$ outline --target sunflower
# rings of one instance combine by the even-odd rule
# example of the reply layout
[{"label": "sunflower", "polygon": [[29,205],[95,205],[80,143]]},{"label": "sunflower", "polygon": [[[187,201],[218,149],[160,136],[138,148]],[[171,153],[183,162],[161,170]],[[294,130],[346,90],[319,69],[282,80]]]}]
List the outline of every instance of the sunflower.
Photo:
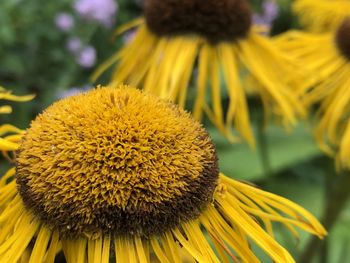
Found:
[{"label": "sunflower", "polygon": [[[7,152],[10,151],[16,150],[18,145],[15,143],[20,140],[20,136],[23,132],[24,131],[12,125],[8,124],[4,124],[0,126],[0,148],[5,156],[8,157]],[[28,101],[34,98],[34,96],[32,95],[18,96],[12,94],[11,92],[0,86],[0,100],[4,100],[22,102]],[[5,106],[0,106],[0,114],[8,114],[12,112],[12,107],[8,105],[3,105]],[[11,132],[11,135],[7,135],[10,134]]]},{"label": "sunflower", "polygon": [[[298,100],[298,90],[302,89],[306,83],[305,72],[301,72],[295,63],[280,52],[272,45],[268,38],[259,34],[259,29],[252,26],[250,6],[246,0],[226,0],[222,1],[212,0],[205,1],[199,0],[146,0],[144,6],[145,17],[122,27],[117,34],[134,27],[138,28],[134,39],[103,64],[95,73],[91,79],[96,80],[101,73],[114,64],[117,63],[112,79],[117,83],[125,82],[133,86],[140,87],[162,98],[166,98],[184,107],[192,78],[196,87],[192,115],[200,121],[204,112],[212,123],[231,141],[237,141],[241,136],[253,146],[255,142],[250,122],[245,85],[246,79],[253,79],[253,93],[260,96],[266,115],[275,115],[287,126],[295,123],[298,117],[305,115],[305,111]],[[229,98],[227,107],[222,105],[223,93]],[[240,136],[233,132],[234,127]]]},{"label": "sunflower", "polygon": [[319,121],[315,129],[315,133],[317,141],[323,150],[332,155],[336,154],[339,166],[350,169],[350,114],[350,91],[349,87],[350,83],[350,18],[343,21],[336,31],[331,33],[315,34],[296,31],[288,32],[276,38],[276,44],[297,59],[304,62],[305,66],[317,73],[317,81],[305,98],[305,103],[309,106],[315,104],[321,104],[318,113]]},{"label": "sunflower", "polygon": [[253,243],[261,247],[274,262],[294,262],[293,257],[273,238],[273,222],[281,223],[297,236],[296,226],[321,238],[327,233],[316,219],[304,209],[290,201],[247,184],[229,178],[219,172],[216,151],[209,136],[202,126],[183,110],[171,103],[129,87],[120,86],[95,89],[54,103],[34,120],[18,145],[16,167],[10,169],[1,181],[0,194],[0,262],[53,262],[57,254],[63,252],[68,263],[89,262],[138,262],[183,262],[184,258],[204,263],[215,262],[260,262],[251,247]]},{"label": "sunflower", "polygon": [[301,24],[308,30],[315,33],[319,33],[333,30],[337,28],[341,23],[344,19],[350,15],[350,1],[346,0],[298,0],[294,2],[293,7],[294,12],[298,15]]}]

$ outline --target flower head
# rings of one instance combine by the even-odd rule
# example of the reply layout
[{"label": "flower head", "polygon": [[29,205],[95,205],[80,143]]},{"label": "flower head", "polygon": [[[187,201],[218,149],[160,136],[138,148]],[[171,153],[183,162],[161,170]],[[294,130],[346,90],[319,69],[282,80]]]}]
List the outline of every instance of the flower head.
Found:
[{"label": "flower head", "polygon": [[331,155],[336,154],[339,167],[343,168],[350,169],[350,121],[349,117],[350,105],[350,92],[349,88],[350,80],[350,19],[345,19],[335,32],[319,34],[306,33],[297,31],[288,32],[276,38],[276,44],[281,48],[297,59],[304,62],[306,68],[314,72],[315,78],[315,82],[305,98],[305,105],[310,106],[316,104],[320,104],[318,112],[318,122],[315,129],[315,135],[318,143],[323,150]]},{"label": "flower head", "polygon": [[[61,100],[50,107],[34,121],[24,137],[17,154],[17,181],[20,193],[25,203],[51,225],[57,226],[61,231],[76,235],[83,233],[112,231],[117,234],[133,233],[143,236],[162,232],[177,226],[178,222],[185,221],[197,217],[211,197],[218,177],[217,160],[214,148],[205,130],[186,113],[152,97],[146,96],[135,90],[118,89],[114,91],[110,89],[97,89],[91,92]],[[74,108],[75,114],[70,113]],[[56,167],[53,174],[52,167]]]},{"label": "flower head", "polygon": [[90,45],[83,47],[78,51],[76,53],[76,62],[81,66],[85,68],[90,68],[95,64],[96,60],[96,49],[92,46],[88,46]]},{"label": "flower head", "polygon": [[74,8],[79,15],[88,20],[96,21],[100,23],[106,27],[110,27],[113,24],[116,13],[118,9],[118,6],[115,0],[76,0]]},{"label": "flower head", "polygon": [[[151,262],[150,258],[163,262],[181,262],[182,255],[199,262],[221,262],[230,259],[246,262],[259,262],[249,243],[256,242],[275,262],[294,262],[288,252],[274,240],[272,222],[280,222],[296,235],[294,225],[321,237],[327,233],[314,217],[297,205],[285,199],[231,179],[219,173],[215,149],[207,133],[200,124],[187,113],[173,104],[137,90],[121,86],[117,88],[100,88],[72,97],[66,98],[52,105],[35,119],[24,135],[17,152],[16,167],[9,170],[0,181],[0,257],[4,263],[21,261],[54,263],[56,253],[63,250],[67,262],[108,262],[113,251],[116,262]],[[215,245],[215,253],[209,242]]]},{"label": "flower head", "polygon": [[336,29],[344,19],[350,15],[350,2],[347,0],[298,0],[293,3],[293,8],[295,13],[299,16],[300,22],[306,29],[312,32],[318,33],[330,31]]},{"label": "flower head", "polygon": [[74,26],[74,19],[71,14],[65,13],[60,13],[56,15],[55,19],[55,23],[57,27],[61,30],[65,32],[71,30]]},{"label": "flower head", "polygon": [[[254,147],[255,142],[251,126],[248,106],[246,95],[247,77],[251,80],[253,92],[263,100],[266,115],[272,115],[277,117],[287,126],[293,125],[298,118],[306,114],[305,110],[299,101],[299,96],[307,85],[306,72],[300,71],[295,63],[274,47],[266,37],[260,35],[252,25],[251,20],[251,11],[248,2],[244,0],[207,1],[195,0],[166,1],[156,0],[145,0],[145,19],[133,22],[131,27],[138,26],[137,32],[134,39],[130,42],[125,44],[124,48],[99,68],[93,76],[94,80],[107,68],[117,62],[116,68],[112,78],[117,83],[126,83],[142,88],[164,98],[169,99],[184,107],[189,86],[193,77],[196,88],[196,97],[193,107],[193,114],[199,121],[204,113],[232,143],[240,140],[233,128]],[[226,110],[221,103],[221,96],[224,92],[229,98],[229,104]],[[194,78],[194,71],[198,72],[198,78]],[[125,25],[124,29],[131,25]]]},{"label": "flower head", "polygon": [[81,38],[75,37],[71,37],[67,40],[66,45],[67,50],[74,54],[78,54],[82,47],[82,43],[80,39]]},{"label": "flower head", "polygon": [[78,37],[72,37],[67,40],[66,47],[74,56],[77,63],[81,66],[85,68],[90,68],[95,65],[97,55],[96,53],[96,49],[92,46],[88,45],[84,45]]},{"label": "flower head", "polygon": [[277,16],[278,14],[279,9],[277,3],[273,0],[268,0],[264,1],[262,6],[263,10],[262,14],[257,13],[253,14],[253,20],[254,24],[257,24],[263,27],[265,27],[265,32],[263,33],[268,33],[270,30],[273,22]]},{"label": "flower head", "polygon": [[276,17],[277,17],[279,8],[278,7],[278,3],[277,5],[276,0],[265,0],[263,3],[263,10],[265,15],[268,20],[272,22]]}]

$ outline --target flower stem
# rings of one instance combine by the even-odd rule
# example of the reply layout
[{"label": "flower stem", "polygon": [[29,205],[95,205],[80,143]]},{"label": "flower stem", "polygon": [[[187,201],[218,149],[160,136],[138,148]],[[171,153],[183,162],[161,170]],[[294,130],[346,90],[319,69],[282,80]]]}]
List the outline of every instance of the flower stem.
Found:
[{"label": "flower stem", "polygon": [[265,122],[263,114],[259,114],[257,118],[257,139],[259,155],[261,162],[263,170],[265,176],[268,176],[272,174],[269,152],[268,144],[268,140],[265,128]]},{"label": "flower stem", "polygon": [[[324,185],[324,204],[328,204],[331,199],[332,186],[334,182],[334,180],[337,175],[334,170],[334,163],[333,159],[328,159],[328,163],[330,164],[327,170],[326,171]],[[321,245],[320,256],[320,263],[328,263],[329,249],[330,245],[329,240],[327,237],[323,241]]]}]

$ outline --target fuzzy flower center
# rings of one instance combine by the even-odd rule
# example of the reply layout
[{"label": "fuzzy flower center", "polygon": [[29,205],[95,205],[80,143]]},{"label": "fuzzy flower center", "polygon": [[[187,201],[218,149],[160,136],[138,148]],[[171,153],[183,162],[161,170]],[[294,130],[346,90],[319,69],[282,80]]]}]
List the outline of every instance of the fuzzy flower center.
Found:
[{"label": "fuzzy flower center", "polygon": [[211,42],[215,43],[223,41],[232,41],[246,36],[249,31],[251,24],[251,10],[247,0],[159,0],[145,0],[145,15],[147,24],[151,31],[159,35],[173,35],[191,33],[199,34],[205,37]]},{"label": "fuzzy flower center", "polygon": [[350,18],[348,18],[344,20],[340,26],[337,31],[336,37],[336,41],[338,48],[344,57],[345,56],[349,61],[350,59]]},{"label": "fuzzy flower center", "polygon": [[50,225],[69,235],[91,234],[105,232],[129,235],[148,235],[165,231],[184,221],[196,218],[211,200],[218,174],[216,153],[208,134],[190,115],[172,104],[127,87],[118,88],[101,88],[56,102],[35,119],[26,133],[20,147],[16,161],[17,167],[17,184],[24,203],[37,215]]}]

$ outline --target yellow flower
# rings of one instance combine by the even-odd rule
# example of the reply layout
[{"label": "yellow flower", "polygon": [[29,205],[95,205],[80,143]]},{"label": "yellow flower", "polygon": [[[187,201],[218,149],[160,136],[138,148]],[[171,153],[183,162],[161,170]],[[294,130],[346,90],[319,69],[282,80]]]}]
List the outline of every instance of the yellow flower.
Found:
[{"label": "yellow flower", "polygon": [[[7,152],[16,150],[18,146],[16,142],[20,140],[21,135],[23,131],[12,125],[8,124],[5,124],[0,126],[0,148],[5,156],[7,156]],[[32,95],[18,96],[12,94],[11,92],[0,86],[0,100],[6,100],[10,101],[23,102],[28,101],[34,98],[34,96]],[[12,107],[8,105],[4,105],[6,106],[0,106],[0,114],[8,114],[12,112]]]},{"label": "yellow flower", "polygon": [[[297,65],[276,49],[266,37],[259,34],[257,29],[251,25],[251,11],[247,2],[243,0],[227,0],[223,1],[211,0],[204,3],[200,0],[184,0],[174,1],[146,0],[145,5],[145,19],[134,21],[120,29],[117,34],[133,27],[138,27],[134,39],[102,65],[93,76],[94,80],[109,67],[116,63],[116,68],[113,74],[112,81],[119,83],[127,83],[141,88],[163,98],[169,99],[184,108],[192,77],[196,88],[195,92],[196,96],[193,108],[193,116],[200,121],[204,112],[213,124],[231,141],[236,141],[240,138],[234,134],[233,127],[237,132],[254,147],[255,141],[251,127],[245,87],[242,80],[249,78],[249,84],[253,78],[252,91],[260,97],[263,103],[266,115],[278,116],[284,124],[288,126],[295,123],[298,117],[306,115],[304,109],[298,101],[299,90],[303,90],[306,73],[299,71]],[[223,94],[227,94],[229,99],[227,110],[222,104]]]},{"label": "yellow flower", "polygon": [[183,110],[168,102],[131,88],[121,86],[117,87],[100,88],[72,97],[66,98],[52,105],[35,119],[23,137],[17,152],[16,167],[11,169],[1,181],[0,194],[0,263],[15,262],[54,262],[55,255],[62,250],[68,263],[89,262],[133,262],[181,262],[185,258],[203,263],[236,261],[243,262],[260,262],[251,248],[251,243],[256,243],[276,262],[294,262],[290,254],[274,239],[272,223],[280,222],[296,235],[295,226],[323,238],[326,232],[317,220],[308,212],[291,201],[229,178],[219,173],[216,152],[209,136],[202,126]]},{"label": "yellow flower", "polygon": [[317,74],[317,81],[312,89],[305,98],[305,103],[309,106],[320,102],[320,107],[318,113],[319,121],[315,129],[315,133],[317,141],[323,150],[331,155],[337,153],[338,164],[342,167],[350,168],[350,118],[349,120],[350,105],[350,19],[345,19],[336,32],[321,34],[317,34],[305,33],[296,31],[288,32],[276,38],[276,44],[290,54],[301,61],[311,70]]},{"label": "yellow flower", "polygon": [[310,31],[315,33],[319,33],[333,30],[337,28],[344,19],[350,15],[350,1],[346,0],[298,0],[294,2],[293,7],[294,12],[299,16],[300,22],[306,29]]}]

